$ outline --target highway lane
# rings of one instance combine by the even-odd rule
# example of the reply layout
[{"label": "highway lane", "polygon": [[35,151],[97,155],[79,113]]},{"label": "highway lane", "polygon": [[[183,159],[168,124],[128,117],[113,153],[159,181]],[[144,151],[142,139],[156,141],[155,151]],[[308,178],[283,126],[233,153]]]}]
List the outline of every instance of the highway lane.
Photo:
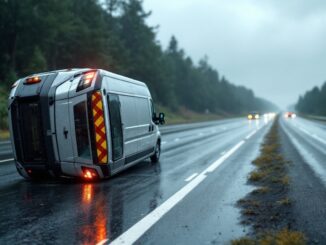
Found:
[{"label": "highway lane", "polygon": [[[247,194],[252,187],[245,185],[247,176],[253,167],[250,163],[257,155],[263,138],[271,124],[262,120],[250,122],[244,119],[229,119],[185,130],[171,127],[163,130],[161,162],[153,165],[147,160],[106,181],[92,184],[79,183],[71,180],[51,181],[36,183],[27,182],[18,176],[12,162],[0,163],[1,176],[0,181],[1,200],[0,223],[0,244],[25,243],[39,244],[50,243],[71,243],[92,244],[99,242],[110,242],[124,234],[130,228],[137,225],[142,219],[161,207],[181,190],[201,178],[203,172],[212,167],[218,159],[225,158],[214,171],[205,174],[205,178],[155,224],[142,234],[137,243],[141,244],[174,243],[225,242],[246,233],[248,228],[239,225],[239,211],[234,205],[236,201]],[[231,155],[230,152],[239,142],[244,142]]]}]

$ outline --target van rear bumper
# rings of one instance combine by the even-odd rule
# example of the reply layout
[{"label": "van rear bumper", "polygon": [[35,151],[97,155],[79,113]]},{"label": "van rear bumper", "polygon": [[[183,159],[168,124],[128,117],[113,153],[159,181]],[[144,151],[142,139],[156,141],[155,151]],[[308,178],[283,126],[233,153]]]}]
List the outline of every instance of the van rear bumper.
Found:
[{"label": "van rear bumper", "polygon": [[43,177],[41,178],[50,177],[57,177],[62,175],[62,171],[61,171],[60,167],[54,168],[49,169],[47,165],[23,164],[20,162],[16,161],[15,166],[16,164],[16,168],[20,175],[26,178],[35,177]]},{"label": "van rear bumper", "polygon": [[47,165],[23,164],[17,161],[16,162],[16,166],[17,170],[23,177],[28,178],[37,176],[40,177],[64,177],[64,176],[68,177],[72,177],[83,178],[84,173],[83,172],[83,168],[93,169],[96,170],[99,179],[104,179],[110,177],[110,171],[108,165],[104,166],[82,164],[78,163],[66,162],[57,163],[55,168],[49,168]]},{"label": "van rear bumper", "polygon": [[98,175],[99,179],[104,179],[110,177],[110,174],[109,165],[105,165],[103,166],[91,164],[92,165],[87,164],[75,163],[65,162],[61,162],[61,170],[63,175],[68,176],[81,177],[82,179],[84,175],[83,168],[86,168],[96,170],[96,171]]}]

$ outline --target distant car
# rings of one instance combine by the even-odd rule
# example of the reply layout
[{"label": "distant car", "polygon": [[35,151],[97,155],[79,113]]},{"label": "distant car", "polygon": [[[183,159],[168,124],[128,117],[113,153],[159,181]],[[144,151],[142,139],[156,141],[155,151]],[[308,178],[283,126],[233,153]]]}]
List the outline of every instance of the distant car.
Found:
[{"label": "distant car", "polygon": [[285,112],[284,117],[287,118],[296,118],[296,114],[293,112]]},{"label": "distant car", "polygon": [[252,112],[250,113],[249,113],[247,117],[249,121],[250,120],[257,120],[261,117],[260,116],[258,112]]}]

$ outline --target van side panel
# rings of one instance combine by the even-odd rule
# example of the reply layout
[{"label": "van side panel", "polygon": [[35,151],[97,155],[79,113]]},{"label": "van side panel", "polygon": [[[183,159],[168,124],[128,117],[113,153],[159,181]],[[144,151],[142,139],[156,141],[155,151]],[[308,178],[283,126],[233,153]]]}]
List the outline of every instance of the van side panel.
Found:
[{"label": "van side panel", "polygon": [[135,98],[130,96],[120,95],[119,96],[119,97],[121,105],[121,117],[123,125],[124,144],[124,148],[125,156],[128,156],[137,153],[139,149],[138,150],[139,142],[139,127],[136,112],[136,107]]},{"label": "van side panel", "polygon": [[123,125],[124,143],[124,156],[127,158],[132,155],[142,155],[141,153],[147,152],[151,149],[154,149],[153,140],[153,131],[151,125],[151,116],[149,100],[150,98],[150,94],[148,88],[142,83],[119,79],[112,77],[104,76],[102,84],[108,88],[108,93],[118,94],[121,105],[121,116]]},{"label": "van side panel", "polygon": [[137,98],[136,96],[135,101],[136,107],[136,111],[138,126],[138,131],[139,143],[139,147],[138,151],[142,152],[147,150],[152,147],[154,147],[150,144],[151,142],[151,137],[150,139],[151,134],[151,130],[150,125],[151,121],[150,114],[150,110],[149,103],[147,98]]}]

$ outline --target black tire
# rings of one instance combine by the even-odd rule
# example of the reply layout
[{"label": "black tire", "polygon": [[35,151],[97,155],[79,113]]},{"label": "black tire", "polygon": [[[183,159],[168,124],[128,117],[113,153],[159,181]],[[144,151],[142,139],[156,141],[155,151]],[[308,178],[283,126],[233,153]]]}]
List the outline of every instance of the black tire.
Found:
[{"label": "black tire", "polygon": [[161,147],[160,142],[157,142],[155,149],[155,153],[150,157],[152,163],[156,163],[160,161],[159,160],[161,152]]}]

